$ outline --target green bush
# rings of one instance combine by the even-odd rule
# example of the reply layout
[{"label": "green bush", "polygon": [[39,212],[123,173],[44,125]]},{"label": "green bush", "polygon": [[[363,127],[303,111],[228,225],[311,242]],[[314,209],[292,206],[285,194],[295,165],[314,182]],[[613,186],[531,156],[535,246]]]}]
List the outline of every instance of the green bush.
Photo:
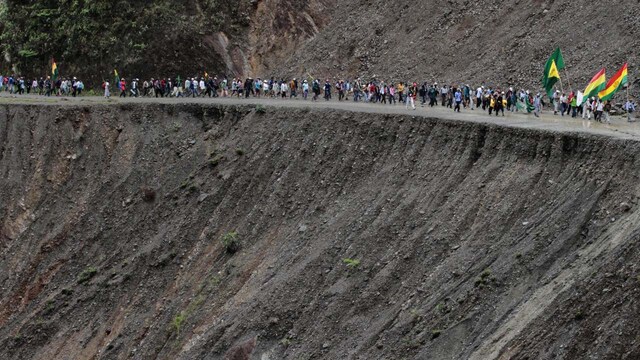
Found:
[{"label": "green bush", "polygon": [[360,260],[355,259],[345,258],[344,260],[343,258],[343,263],[344,263],[350,268],[355,268],[359,267],[360,263]]},{"label": "green bush", "polygon": [[237,252],[240,248],[240,244],[237,231],[233,231],[226,234],[222,237],[221,241],[226,252],[230,254],[233,254]]},{"label": "green bush", "polygon": [[77,284],[82,284],[87,282],[97,274],[97,269],[94,267],[88,267],[80,273],[77,279]]},{"label": "green bush", "polygon": [[171,323],[172,328],[175,330],[177,338],[180,334],[180,331],[187,317],[185,313],[183,312],[178,313],[173,319]]}]

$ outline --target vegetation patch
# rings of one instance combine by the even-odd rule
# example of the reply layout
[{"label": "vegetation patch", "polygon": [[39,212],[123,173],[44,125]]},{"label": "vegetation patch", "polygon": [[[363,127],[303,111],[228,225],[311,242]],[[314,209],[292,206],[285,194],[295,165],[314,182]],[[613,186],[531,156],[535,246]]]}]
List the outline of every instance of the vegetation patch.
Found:
[{"label": "vegetation patch", "polygon": [[227,253],[231,254],[235,254],[240,248],[240,242],[238,236],[238,232],[236,231],[231,231],[233,232],[229,232],[222,237],[221,241],[224,248]]},{"label": "vegetation patch", "polygon": [[357,259],[345,258],[343,260],[344,265],[345,264],[350,268],[354,269],[359,267],[360,265],[360,260]]},{"label": "vegetation patch", "polygon": [[78,284],[82,284],[87,282],[97,274],[97,269],[94,267],[89,267],[84,270],[78,275],[77,282]]}]

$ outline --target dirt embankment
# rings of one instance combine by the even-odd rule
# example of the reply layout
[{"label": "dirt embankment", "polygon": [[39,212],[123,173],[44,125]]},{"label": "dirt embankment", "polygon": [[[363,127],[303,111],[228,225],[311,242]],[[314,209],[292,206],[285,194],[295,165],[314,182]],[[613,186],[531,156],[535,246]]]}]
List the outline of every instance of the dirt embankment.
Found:
[{"label": "dirt embankment", "polygon": [[0,111],[0,359],[223,359],[295,359],[602,358],[631,359],[640,357],[638,302],[640,279],[638,188],[639,143],[600,137],[560,134],[397,115],[204,105],[123,105],[117,106],[4,106]]}]

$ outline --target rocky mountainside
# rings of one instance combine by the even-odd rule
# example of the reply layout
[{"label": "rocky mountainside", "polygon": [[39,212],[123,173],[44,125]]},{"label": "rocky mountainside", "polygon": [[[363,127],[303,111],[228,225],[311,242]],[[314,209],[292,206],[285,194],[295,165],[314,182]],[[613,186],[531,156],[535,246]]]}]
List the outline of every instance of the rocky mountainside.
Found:
[{"label": "rocky mountainside", "polygon": [[[282,67],[283,72],[293,75],[309,73],[319,77],[352,77],[356,75],[394,80],[413,79],[445,82],[485,84],[504,88],[510,84],[534,90],[539,90],[544,64],[556,46],[561,46],[574,88],[584,89],[589,79],[603,66],[610,76],[628,60],[631,79],[637,79],[640,62],[636,49],[640,43],[637,35],[640,30],[640,4],[636,1],[609,2],[524,0],[503,2],[458,0],[438,1],[431,0],[419,1],[399,0],[391,2],[380,0],[355,0],[337,2],[328,24],[319,34],[293,54],[291,62]],[[562,71],[564,87],[568,88],[567,72]]]},{"label": "rocky mountainside", "polygon": [[0,358],[5,359],[491,359],[638,359],[640,355],[640,276],[639,143],[603,137],[556,133],[405,116],[320,110],[153,103],[149,104],[39,106],[5,105],[0,110]]},{"label": "rocky mountainside", "polygon": [[626,0],[617,3],[577,1],[525,0],[506,2],[456,0],[441,1],[323,0],[242,0],[238,1],[200,0],[185,3],[172,0],[134,2],[98,0],[76,2],[4,0],[0,5],[0,37],[5,57],[1,70],[6,72],[13,68],[28,75],[40,75],[45,71],[52,56],[58,59],[62,74],[76,74],[96,82],[111,74],[112,68],[118,68],[124,76],[151,77],[213,73],[248,76],[376,77],[395,81],[407,79],[432,81],[524,87],[533,90],[539,89],[544,63],[556,46],[562,47],[568,68],[562,73],[564,88],[583,89],[590,78],[603,66],[611,76],[625,61],[629,61],[631,80],[637,79],[638,56],[634,50],[640,43],[636,35],[640,30],[640,6],[636,1]]}]

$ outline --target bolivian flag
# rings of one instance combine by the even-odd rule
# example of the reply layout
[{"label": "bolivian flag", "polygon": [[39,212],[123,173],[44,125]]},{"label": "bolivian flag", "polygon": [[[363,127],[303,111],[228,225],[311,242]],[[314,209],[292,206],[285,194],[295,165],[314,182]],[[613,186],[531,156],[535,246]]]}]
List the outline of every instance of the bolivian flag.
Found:
[{"label": "bolivian flag", "polygon": [[587,86],[584,92],[583,102],[587,100],[591,97],[597,96],[599,92],[605,89],[606,83],[605,69],[603,68],[595,75]]},{"label": "bolivian flag", "polygon": [[59,74],[57,65],[54,59],[52,59],[52,78],[54,83],[57,79],[58,75]]},{"label": "bolivian flag", "polygon": [[604,89],[605,90],[600,91],[598,95],[602,101],[606,101],[611,99],[616,92],[625,85],[627,84],[628,80],[628,76],[627,63],[625,63],[621,69],[608,81]]}]

